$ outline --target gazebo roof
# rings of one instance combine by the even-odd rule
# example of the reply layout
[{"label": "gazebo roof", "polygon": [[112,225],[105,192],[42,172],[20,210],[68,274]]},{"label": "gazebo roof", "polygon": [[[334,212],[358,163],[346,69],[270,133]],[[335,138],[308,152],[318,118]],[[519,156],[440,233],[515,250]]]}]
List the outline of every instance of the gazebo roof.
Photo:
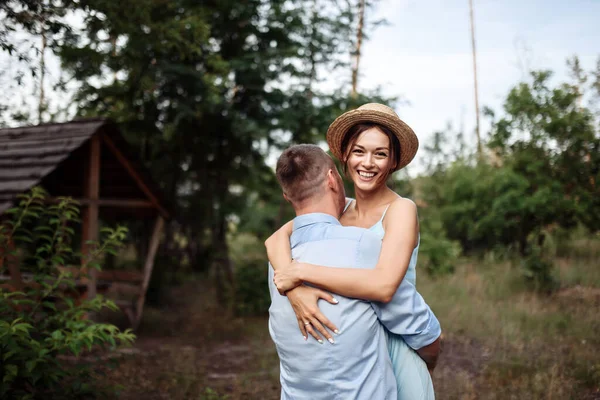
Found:
[{"label": "gazebo roof", "polygon": [[172,213],[163,194],[119,131],[118,127],[112,120],[102,118],[76,120],[64,123],[53,123],[24,127],[0,129],[0,214],[10,207],[17,195],[26,191],[37,185],[44,187],[53,196],[70,196],[85,203],[84,186],[90,143],[90,139],[95,135],[99,135],[101,140],[100,181],[99,205],[108,210],[116,217],[139,216],[143,217],[158,213],[167,219]]}]

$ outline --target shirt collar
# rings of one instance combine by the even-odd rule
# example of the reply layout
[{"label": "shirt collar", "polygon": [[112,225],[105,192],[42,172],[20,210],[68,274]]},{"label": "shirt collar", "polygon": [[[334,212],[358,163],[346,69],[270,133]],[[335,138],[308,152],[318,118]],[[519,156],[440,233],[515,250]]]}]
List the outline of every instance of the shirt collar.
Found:
[{"label": "shirt collar", "polygon": [[321,223],[325,223],[337,225],[341,225],[338,219],[333,216],[329,214],[321,213],[311,213],[307,214],[304,214],[293,219],[293,230],[295,231],[299,229],[312,224]]}]

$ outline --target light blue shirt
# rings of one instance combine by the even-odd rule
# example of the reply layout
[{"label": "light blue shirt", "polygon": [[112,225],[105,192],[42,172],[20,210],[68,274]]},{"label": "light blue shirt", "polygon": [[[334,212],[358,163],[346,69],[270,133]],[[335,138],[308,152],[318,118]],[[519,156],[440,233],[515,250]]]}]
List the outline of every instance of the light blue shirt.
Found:
[{"label": "light blue shirt", "polygon": [[[379,320],[392,332],[401,335],[412,348],[417,349],[433,342],[441,333],[439,322],[411,283],[403,281],[391,302],[387,304],[374,303],[337,296],[339,302],[336,306],[320,300],[319,308],[341,331],[341,335],[335,335],[335,345],[321,344],[311,339],[304,341],[298,330],[298,323],[294,312],[286,297],[279,295],[273,283],[273,270],[269,267],[269,285],[272,302],[269,312],[269,330],[280,358],[281,399],[366,399],[397,399],[396,383],[387,349],[385,331]],[[381,239],[374,233],[362,228],[344,227],[331,215],[315,213],[299,216],[294,221],[294,231],[291,237],[293,259],[303,262],[342,268],[375,268],[381,248]]]}]

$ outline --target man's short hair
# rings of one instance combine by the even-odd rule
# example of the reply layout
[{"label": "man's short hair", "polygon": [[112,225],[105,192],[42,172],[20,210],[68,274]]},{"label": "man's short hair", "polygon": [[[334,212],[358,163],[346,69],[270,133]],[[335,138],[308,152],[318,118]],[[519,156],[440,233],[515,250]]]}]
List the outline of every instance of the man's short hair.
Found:
[{"label": "man's short hair", "polygon": [[329,170],[335,168],[334,162],[319,146],[310,144],[298,144],[290,147],[283,152],[278,160],[276,168],[276,177],[283,191],[289,200],[294,203],[300,203],[318,194],[323,191],[325,179]]}]

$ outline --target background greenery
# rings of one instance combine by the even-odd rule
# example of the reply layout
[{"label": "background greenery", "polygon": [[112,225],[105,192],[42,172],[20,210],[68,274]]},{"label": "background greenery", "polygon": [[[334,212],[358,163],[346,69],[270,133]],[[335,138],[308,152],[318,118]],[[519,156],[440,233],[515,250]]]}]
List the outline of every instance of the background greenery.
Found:
[{"label": "background greenery", "polygon": [[[386,98],[378,91],[352,93],[350,57],[356,49],[358,8],[354,3],[329,0],[257,0],[243,1],[141,0],[49,1],[11,0],[0,5],[6,23],[0,29],[0,49],[28,65],[15,80],[16,90],[21,79],[44,79],[35,45],[43,36],[49,50],[61,60],[62,79],[55,91],[74,94],[72,101],[77,117],[106,116],[115,119],[175,208],[178,216],[168,223],[148,295],[152,305],[140,330],[163,345],[171,340],[194,349],[175,375],[163,369],[181,349],[154,352],[156,381],[174,398],[217,398],[226,393],[235,398],[260,398],[239,379],[264,383],[263,398],[276,397],[276,362],[264,325],[264,314],[269,304],[262,240],[292,216],[290,207],[283,201],[270,164],[282,149],[294,143],[320,143],[329,123],[342,112],[372,100],[394,105],[398,98]],[[442,362],[437,383],[442,398],[593,398],[600,392],[597,315],[599,282],[600,176],[600,59],[595,70],[585,72],[575,56],[566,61],[572,74],[566,82],[557,82],[550,71],[532,71],[526,79],[507,88],[503,109],[484,109],[492,128],[485,134],[483,151],[478,154],[464,133],[449,127],[421,146],[427,166],[417,177],[401,172],[390,182],[401,195],[414,199],[420,208],[421,240],[418,287],[441,320],[448,338],[447,363]],[[129,224],[128,246],[111,261],[113,268],[134,268],[150,230],[143,221]],[[217,349],[244,340],[259,347],[249,347],[247,365],[260,365],[265,375],[254,375],[243,365],[218,366],[230,353],[201,358],[206,346],[200,340]],[[61,120],[66,112],[49,113],[48,99],[40,96],[37,116],[2,104],[1,124],[10,125]],[[135,357],[110,378],[128,385],[134,377],[126,369],[146,366]],[[321,84],[326,76],[340,75],[337,88]],[[367,36],[382,21],[367,21],[363,31]],[[84,21],[79,29],[68,24],[70,17]],[[15,41],[15,32],[26,34],[26,41]],[[153,384],[139,381],[139,387],[151,389]]]}]

